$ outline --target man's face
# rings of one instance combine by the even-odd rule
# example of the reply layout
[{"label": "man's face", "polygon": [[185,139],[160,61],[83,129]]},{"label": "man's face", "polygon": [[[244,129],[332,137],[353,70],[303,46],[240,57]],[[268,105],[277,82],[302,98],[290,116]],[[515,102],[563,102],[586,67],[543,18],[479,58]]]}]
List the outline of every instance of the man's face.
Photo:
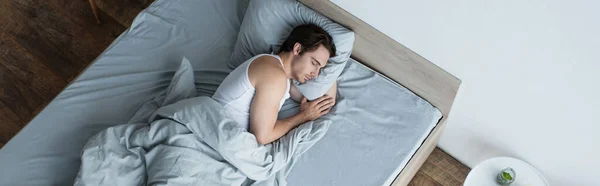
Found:
[{"label": "man's face", "polygon": [[318,77],[321,68],[325,67],[330,55],[328,50],[321,44],[316,50],[311,52],[307,51],[302,54],[299,54],[300,44],[296,43],[294,47],[293,54],[292,68],[293,78],[297,81],[301,83],[305,83],[305,82]]}]

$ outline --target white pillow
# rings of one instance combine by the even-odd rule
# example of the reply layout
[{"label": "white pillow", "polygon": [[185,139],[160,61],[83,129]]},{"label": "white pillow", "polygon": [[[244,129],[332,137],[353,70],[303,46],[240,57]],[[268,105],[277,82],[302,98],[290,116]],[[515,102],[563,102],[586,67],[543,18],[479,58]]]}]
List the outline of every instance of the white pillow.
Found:
[{"label": "white pillow", "polygon": [[321,15],[300,3],[294,0],[251,0],[246,11],[237,39],[234,50],[227,65],[231,68],[235,68],[248,59],[259,54],[277,52],[280,46],[294,28],[299,25],[311,23],[320,26],[332,36],[337,51],[336,56],[329,59],[329,62],[316,79],[307,82],[303,84],[294,81],[294,84],[302,94],[310,100],[323,96],[336,80],[344,68],[345,64],[350,58],[354,40],[354,33],[346,28],[336,23]]}]

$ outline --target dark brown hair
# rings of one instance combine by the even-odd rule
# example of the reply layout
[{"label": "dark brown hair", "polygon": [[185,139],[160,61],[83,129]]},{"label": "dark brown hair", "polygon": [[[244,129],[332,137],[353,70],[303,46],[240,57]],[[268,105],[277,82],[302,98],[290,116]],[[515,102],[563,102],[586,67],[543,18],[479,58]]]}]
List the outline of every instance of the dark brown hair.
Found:
[{"label": "dark brown hair", "polygon": [[301,49],[300,54],[307,52],[315,51],[319,46],[319,45],[323,45],[329,52],[331,57],[336,57],[336,49],[332,38],[325,30],[318,26],[314,24],[303,24],[295,27],[287,38],[283,43],[280,49],[279,53],[284,52],[291,52],[293,49],[295,43],[299,43],[301,45]]}]

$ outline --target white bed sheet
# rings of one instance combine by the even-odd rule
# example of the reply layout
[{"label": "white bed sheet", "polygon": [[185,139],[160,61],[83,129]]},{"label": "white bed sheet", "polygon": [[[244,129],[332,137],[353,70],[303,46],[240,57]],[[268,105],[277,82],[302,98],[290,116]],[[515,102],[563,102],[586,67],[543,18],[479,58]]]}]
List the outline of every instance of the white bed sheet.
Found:
[{"label": "white bed sheet", "polygon": [[[80,151],[90,137],[105,128],[127,122],[142,105],[166,89],[183,56],[187,57],[194,67],[196,86],[200,96],[210,96],[231,70],[226,63],[232,51],[247,2],[236,0],[157,0],[137,16],[130,28],[126,31],[98,57],[88,69],[61,93],[19,133],[0,150],[0,185],[72,185],[80,164]],[[339,79],[338,104],[329,116],[333,119],[333,124],[325,137],[297,161],[289,176],[289,185],[388,185],[404,166],[441,117],[440,112],[428,103],[402,87],[356,62],[350,61]],[[292,114],[298,107],[293,101],[287,101],[282,110],[281,117]]]}]

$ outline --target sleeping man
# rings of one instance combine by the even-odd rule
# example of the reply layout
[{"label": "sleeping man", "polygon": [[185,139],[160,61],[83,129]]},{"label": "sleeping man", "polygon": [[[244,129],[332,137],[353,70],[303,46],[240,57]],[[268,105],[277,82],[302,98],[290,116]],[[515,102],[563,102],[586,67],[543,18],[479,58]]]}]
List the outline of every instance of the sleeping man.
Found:
[{"label": "sleeping man", "polygon": [[[315,24],[306,24],[295,27],[283,43],[278,54],[274,55],[268,54],[258,55],[247,60],[230,73],[218,88],[213,96],[215,100],[223,105],[231,117],[256,136],[256,140],[261,144],[268,144],[278,139],[295,127],[305,122],[317,119],[328,112],[335,105],[336,83],[332,86],[324,96],[310,102],[292,85],[292,80],[304,83],[318,76],[321,68],[325,67],[329,58],[335,56],[336,51],[332,37],[324,30]],[[299,113],[288,118],[280,120],[276,118],[285,100],[291,98],[301,103]]]}]

